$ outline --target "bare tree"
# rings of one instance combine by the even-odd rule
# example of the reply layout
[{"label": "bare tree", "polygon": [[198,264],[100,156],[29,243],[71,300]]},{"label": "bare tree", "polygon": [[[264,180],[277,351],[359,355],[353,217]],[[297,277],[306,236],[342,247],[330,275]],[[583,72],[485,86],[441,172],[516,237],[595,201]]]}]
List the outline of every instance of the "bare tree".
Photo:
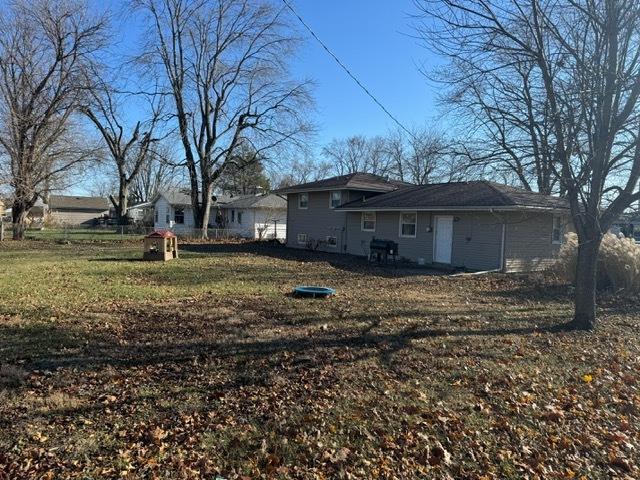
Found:
[{"label": "bare tree", "polygon": [[[291,162],[288,166],[275,171],[270,171],[270,183],[278,188],[282,188],[290,186],[319,180],[330,176],[334,170],[333,163],[326,161],[316,160],[311,157],[307,157],[303,159],[297,159]],[[285,170],[285,173],[281,173],[281,170]]]},{"label": "bare tree", "polygon": [[335,172],[339,175],[343,175],[358,172],[370,173],[382,176],[388,176],[391,172],[392,165],[389,156],[386,142],[383,137],[377,136],[368,138],[362,135],[357,135],[342,139],[334,139],[322,149],[323,154],[334,166]]},{"label": "bare tree", "polygon": [[159,147],[155,148],[152,155],[148,156],[142,164],[137,175],[134,178],[129,191],[131,201],[136,203],[149,202],[161,191],[179,187],[184,180],[181,168],[175,166],[175,162],[169,160],[172,156],[169,148],[164,144]]},{"label": "bare tree", "polygon": [[13,196],[14,239],[23,239],[27,215],[39,196],[54,179],[91,156],[84,151],[76,151],[69,143],[73,127],[73,117],[82,94],[81,74],[89,59],[100,46],[103,39],[105,21],[103,17],[93,18],[87,13],[86,5],[79,1],[36,0],[14,2],[0,14],[0,143],[2,154],[7,162]]},{"label": "bare tree", "polygon": [[568,2],[503,0],[423,0],[416,3],[431,17],[422,32],[439,51],[464,64],[484,64],[484,70],[509,71],[515,65],[532,67],[540,83],[539,93],[548,111],[545,115],[551,125],[553,142],[549,147],[552,151],[551,167],[568,199],[579,242],[576,278],[575,311],[572,327],[591,330],[596,324],[596,286],[597,258],[603,235],[624,210],[640,197],[638,182],[640,178],[640,120],[638,100],[640,96],[640,4],[623,0],[572,0]]},{"label": "bare tree", "polygon": [[202,228],[205,237],[211,207],[213,190],[219,177],[229,165],[233,165],[237,147],[245,142],[252,145],[256,162],[271,150],[299,139],[310,130],[304,118],[306,107],[309,103],[308,82],[297,83],[290,80],[286,62],[296,43],[283,12],[270,3],[251,0],[136,0],[136,4],[147,13],[153,24],[147,59],[160,64],[174,102],[176,118],[184,152],[184,163],[189,174],[192,204],[197,228]]},{"label": "bare tree", "polygon": [[527,190],[550,194],[558,191],[558,179],[553,170],[554,156],[551,146],[554,140],[553,128],[549,116],[549,110],[540,76],[533,61],[508,62],[504,56],[504,67],[495,71],[480,59],[474,61],[454,59],[451,65],[435,72],[425,72],[447,87],[443,100],[457,120],[457,128],[463,135],[461,141],[453,147],[456,154],[467,159],[468,166],[492,176],[506,178],[512,183],[517,183]]},{"label": "bare tree", "polygon": [[[128,224],[127,213],[131,187],[143,166],[150,163],[154,153],[153,148],[161,139],[158,132],[162,117],[162,96],[156,93],[150,95],[140,94],[122,93],[115,88],[116,82],[113,78],[109,83],[103,80],[104,72],[94,72],[88,79],[89,93],[87,102],[80,109],[98,130],[108,150],[110,159],[116,170],[117,178],[117,199],[112,195],[108,195],[114,206],[119,225]],[[135,102],[134,96],[147,102],[148,117],[142,120],[138,120],[132,125],[127,124],[122,108],[125,102],[129,109]]]},{"label": "bare tree", "polygon": [[386,139],[386,148],[392,167],[390,168],[397,179],[418,185],[423,185],[451,177],[449,167],[450,163],[448,145],[444,135],[432,129],[422,128],[411,128],[410,134],[399,128],[390,132]]}]

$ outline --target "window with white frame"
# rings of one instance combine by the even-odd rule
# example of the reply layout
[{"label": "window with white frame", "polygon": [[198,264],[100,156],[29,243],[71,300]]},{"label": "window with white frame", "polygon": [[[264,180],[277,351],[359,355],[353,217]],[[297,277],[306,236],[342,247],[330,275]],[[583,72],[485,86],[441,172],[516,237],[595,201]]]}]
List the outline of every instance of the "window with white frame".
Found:
[{"label": "window with white frame", "polygon": [[237,222],[238,224],[242,224],[242,220],[243,212],[241,211],[239,211],[237,215]]},{"label": "window with white frame", "polygon": [[337,237],[333,236],[327,236],[326,239],[326,244],[331,247],[337,247]]},{"label": "window with white frame", "polygon": [[562,244],[564,236],[564,227],[562,217],[557,215],[553,215],[552,234],[552,244]]},{"label": "window with white frame", "polygon": [[375,232],[376,224],[376,212],[362,212],[361,226],[361,230],[367,232]]},{"label": "window with white frame", "polygon": [[235,210],[231,210],[231,223],[234,223],[235,221]]},{"label": "window with white frame", "polygon": [[342,203],[342,192],[340,191],[331,191],[330,194],[330,208],[334,208],[339,207]]},{"label": "window with white frame", "polygon": [[404,237],[415,238],[417,229],[417,212],[400,212],[400,217],[399,236]]},{"label": "window with white frame", "polygon": [[184,211],[185,211],[184,207],[176,207],[174,210],[174,222],[177,224],[184,224]]},{"label": "window with white frame", "polygon": [[305,233],[299,233],[297,236],[297,243],[300,244],[306,244],[307,242],[307,234]]},{"label": "window with white frame", "polygon": [[304,192],[298,194],[298,208],[303,209],[307,209],[308,207],[308,193]]}]

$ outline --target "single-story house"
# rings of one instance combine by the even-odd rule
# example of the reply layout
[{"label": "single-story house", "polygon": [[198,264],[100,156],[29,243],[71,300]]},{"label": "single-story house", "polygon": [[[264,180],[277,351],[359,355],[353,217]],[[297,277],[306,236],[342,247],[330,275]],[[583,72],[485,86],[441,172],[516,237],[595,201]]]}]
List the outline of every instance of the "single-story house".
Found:
[{"label": "single-story house", "polygon": [[49,220],[54,224],[69,225],[92,225],[96,223],[101,219],[110,214],[110,209],[111,205],[107,197],[100,197],[66,196],[64,195],[50,195],[45,212]]},{"label": "single-story house", "polygon": [[261,194],[240,197],[231,200],[220,207],[224,219],[224,223],[230,234],[252,239],[284,239],[286,235],[287,202],[283,197],[273,194]]},{"label": "single-story house", "polygon": [[371,174],[356,173],[284,188],[276,192],[287,196],[287,246],[294,248],[303,248],[365,256],[369,256],[369,244],[373,238],[398,242],[398,256],[414,262],[476,270],[494,270],[513,272],[541,269],[551,264],[556,257],[570,224],[569,205],[564,199],[540,194],[488,181],[457,182],[414,186],[391,181]]},{"label": "single-story house", "polygon": [[[153,221],[154,228],[163,230],[168,229],[177,233],[188,234],[194,233],[195,225],[195,220],[189,191],[185,190],[167,190],[158,193],[152,201],[154,214]],[[222,228],[222,220],[218,208],[229,200],[225,195],[214,195],[213,199],[214,201],[210,215],[210,219],[209,226],[215,228]]]}]

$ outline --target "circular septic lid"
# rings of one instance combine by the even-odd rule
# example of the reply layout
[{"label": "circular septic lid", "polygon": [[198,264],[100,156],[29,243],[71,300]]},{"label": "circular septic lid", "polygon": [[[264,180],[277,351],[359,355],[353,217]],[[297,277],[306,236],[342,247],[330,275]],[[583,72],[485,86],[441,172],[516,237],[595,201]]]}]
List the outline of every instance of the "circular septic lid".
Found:
[{"label": "circular septic lid", "polygon": [[330,288],[326,287],[314,286],[298,286],[294,288],[294,294],[298,295],[307,296],[314,296],[312,297],[320,296],[325,297],[330,296],[335,294],[335,289]]}]

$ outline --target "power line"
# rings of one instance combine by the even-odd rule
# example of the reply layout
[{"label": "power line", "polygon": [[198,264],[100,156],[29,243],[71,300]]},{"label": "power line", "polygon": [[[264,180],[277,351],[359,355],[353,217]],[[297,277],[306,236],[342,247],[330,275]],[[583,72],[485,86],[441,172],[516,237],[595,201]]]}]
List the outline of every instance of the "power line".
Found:
[{"label": "power line", "polygon": [[311,35],[347,74],[384,112],[391,119],[403,130],[410,136],[414,136],[370,91],[349,69],[329,48],[318,36],[312,29],[296,11],[291,5],[288,0],[282,0],[285,5],[300,22]]}]

